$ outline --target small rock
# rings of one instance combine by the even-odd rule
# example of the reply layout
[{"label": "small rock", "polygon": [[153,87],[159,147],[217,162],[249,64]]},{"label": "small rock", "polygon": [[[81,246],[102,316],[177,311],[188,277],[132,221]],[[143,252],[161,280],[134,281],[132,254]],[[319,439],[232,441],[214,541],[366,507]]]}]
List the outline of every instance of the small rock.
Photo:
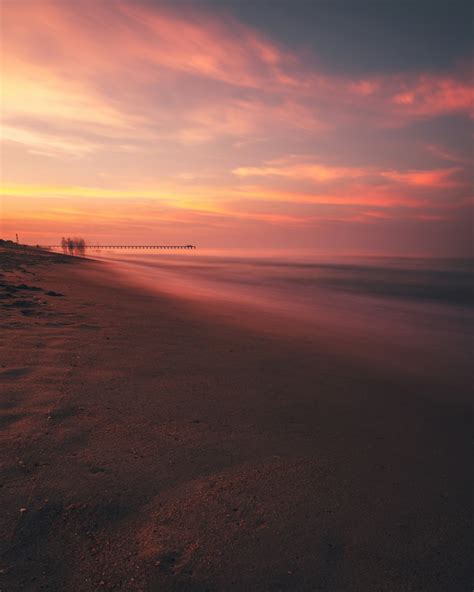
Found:
[{"label": "small rock", "polygon": [[41,288],[33,286],[29,286],[23,283],[21,284],[16,286],[16,289],[21,290],[40,291],[41,289]]},{"label": "small rock", "polygon": [[68,505],[66,508],[66,510],[75,510],[80,509],[81,505],[82,504],[76,503],[75,503]]}]

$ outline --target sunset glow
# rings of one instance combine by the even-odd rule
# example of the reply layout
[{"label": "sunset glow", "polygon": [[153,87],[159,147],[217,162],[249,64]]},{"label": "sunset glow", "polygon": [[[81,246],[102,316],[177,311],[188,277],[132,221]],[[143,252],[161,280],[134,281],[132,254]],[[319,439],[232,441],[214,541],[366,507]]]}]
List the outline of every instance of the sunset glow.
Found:
[{"label": "sunset glow", "polygon": [[469,55],[457,55],[449,67],[429,67],[414,60],[412,67],[345,71],[330,67],[304,39],[293,45],[239,13],[237,4],[199,5],[111,0],[66,2],[40,0],[8,1],[2,2],[2,214],[1,231],[4,238],[13,238],[17,232],[25,243],[54,243],[65,233],[80,233],[93,241],[121,241],[191,243],[204,247],[316,248],[321,250],[387,253],[469,254],[471,238],[472,176],[469,167],[470,127],[474,113]]}]

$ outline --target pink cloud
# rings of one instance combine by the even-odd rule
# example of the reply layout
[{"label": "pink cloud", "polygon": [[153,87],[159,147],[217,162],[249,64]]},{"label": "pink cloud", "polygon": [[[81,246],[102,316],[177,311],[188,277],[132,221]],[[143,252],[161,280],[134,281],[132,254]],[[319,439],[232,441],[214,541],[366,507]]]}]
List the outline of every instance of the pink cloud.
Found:
[{"label": "pink cloud", "polygon": [[396,171],[384,171],[380,174],[386,178],[404,184],[418,186],[440,188],[457,187],[461,183],[452,177],[462,169],[455,167],[444,169],[424,170]]},{"label": "pink cloud", "polygon": [[4,69],[7,80],[16,76],[16,89],[29,85],[29,94],[41,95],[41,89],[48,89],[49,96],[36,107],[22,104],[20,89],[7,107],[13,114],[36,112],[38,116],[52,118],[48,108],[56,96],[65,118],[73,111],[85,122],[100,122],[112,126],[131,126],[138,135],[189,142],[204,142],[220,136],[246,136],[263,132],[268,136],[275,125],[311,133],[338,126],[349,120],[377,120],[380,125],[403,124],[411,119],[453,112],[472,113],[472,84],[467,76],[405,75],[355,79],[327,74],[307,65],[301,56],[280,46],[252,28],[222,14],[215,16],[202,10],[177,10],[170,6],[113,1],[45,2],[8,3],[3,6]]},{"label": "pink cloud", "polygon": [[472,81],[467,76],[466,79],[453,77],[422,74],[411,83],[402,81],[403,90],[392,96],[392,101],[397,108],[408,115],[426,117],[441,115],[447,113],[463,112],[469,114],[470,118],[474,116],[474,108],[473,101],[474,97]]},{"label": "pink cloud", "polygon": [[341,182],[350,187],[364,179],[369,189],[375,185],[384,185],[387,181],[403,186],[407,186],[434,188],[445,188],[461,186],[464,184],[456,178],[456,174],[463,170],[459,167],[454,167],[438,169],[416,170],[386,170],[372,166],[360,167],[343,167],[330,165],[305,159],[299,162],[294,157],[287,159],[275,159],[260,166],[248,167],[238,167],[232,172],[239,177],[248,178],[286,178],[295,181],[308,180],[316,184],[327,183]]}]

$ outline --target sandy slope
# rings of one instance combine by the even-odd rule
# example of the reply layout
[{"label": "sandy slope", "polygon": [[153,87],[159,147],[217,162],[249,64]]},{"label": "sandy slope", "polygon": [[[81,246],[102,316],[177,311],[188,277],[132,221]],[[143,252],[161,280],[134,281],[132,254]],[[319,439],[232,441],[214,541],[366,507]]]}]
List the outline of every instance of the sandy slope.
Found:
[{"label": "sandy slope", "polygon": [[[425,379],[397,377],[324,348],[323,342],[288,341],[272,333],[239,329],[208,313],[191,312],[184,304],[124,286],[106,265],[45,254],[2,251],[0,374],[2,435],[1,462],[2,533],[0,590],[80,591],[101,590],[265,591],[270,590],[396,592],[469,590],[469,527],[469,411],[461,396],[451,397],[445,384]],[[467,385],[452,383],[451,390],[463,391]]]}]

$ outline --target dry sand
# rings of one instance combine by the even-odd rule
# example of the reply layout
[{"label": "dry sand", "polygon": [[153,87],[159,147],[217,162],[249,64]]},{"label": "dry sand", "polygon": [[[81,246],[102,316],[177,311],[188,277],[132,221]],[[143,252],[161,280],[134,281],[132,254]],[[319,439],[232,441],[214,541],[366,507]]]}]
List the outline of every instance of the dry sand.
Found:
[{"label": "dry sand", "polygon": [[[89,591],[107,589],[126,591],[359,591],[364,592],[465,591],[469,586],[469,407],[442,382],[425,377],[407,379],[326,350],[323,343],[284,339],[273,333],[235,327],[210,311],[199,314],[178,301],[131,288],[115,277],[107,265],[38,252],[1,250],[0,307],[1,323],[0,368],[2,437],[0,494],[2,503],[0,589],[4,592],[23,590]],[[451,382],[451,390],[462,391],[466,385]]]}]

